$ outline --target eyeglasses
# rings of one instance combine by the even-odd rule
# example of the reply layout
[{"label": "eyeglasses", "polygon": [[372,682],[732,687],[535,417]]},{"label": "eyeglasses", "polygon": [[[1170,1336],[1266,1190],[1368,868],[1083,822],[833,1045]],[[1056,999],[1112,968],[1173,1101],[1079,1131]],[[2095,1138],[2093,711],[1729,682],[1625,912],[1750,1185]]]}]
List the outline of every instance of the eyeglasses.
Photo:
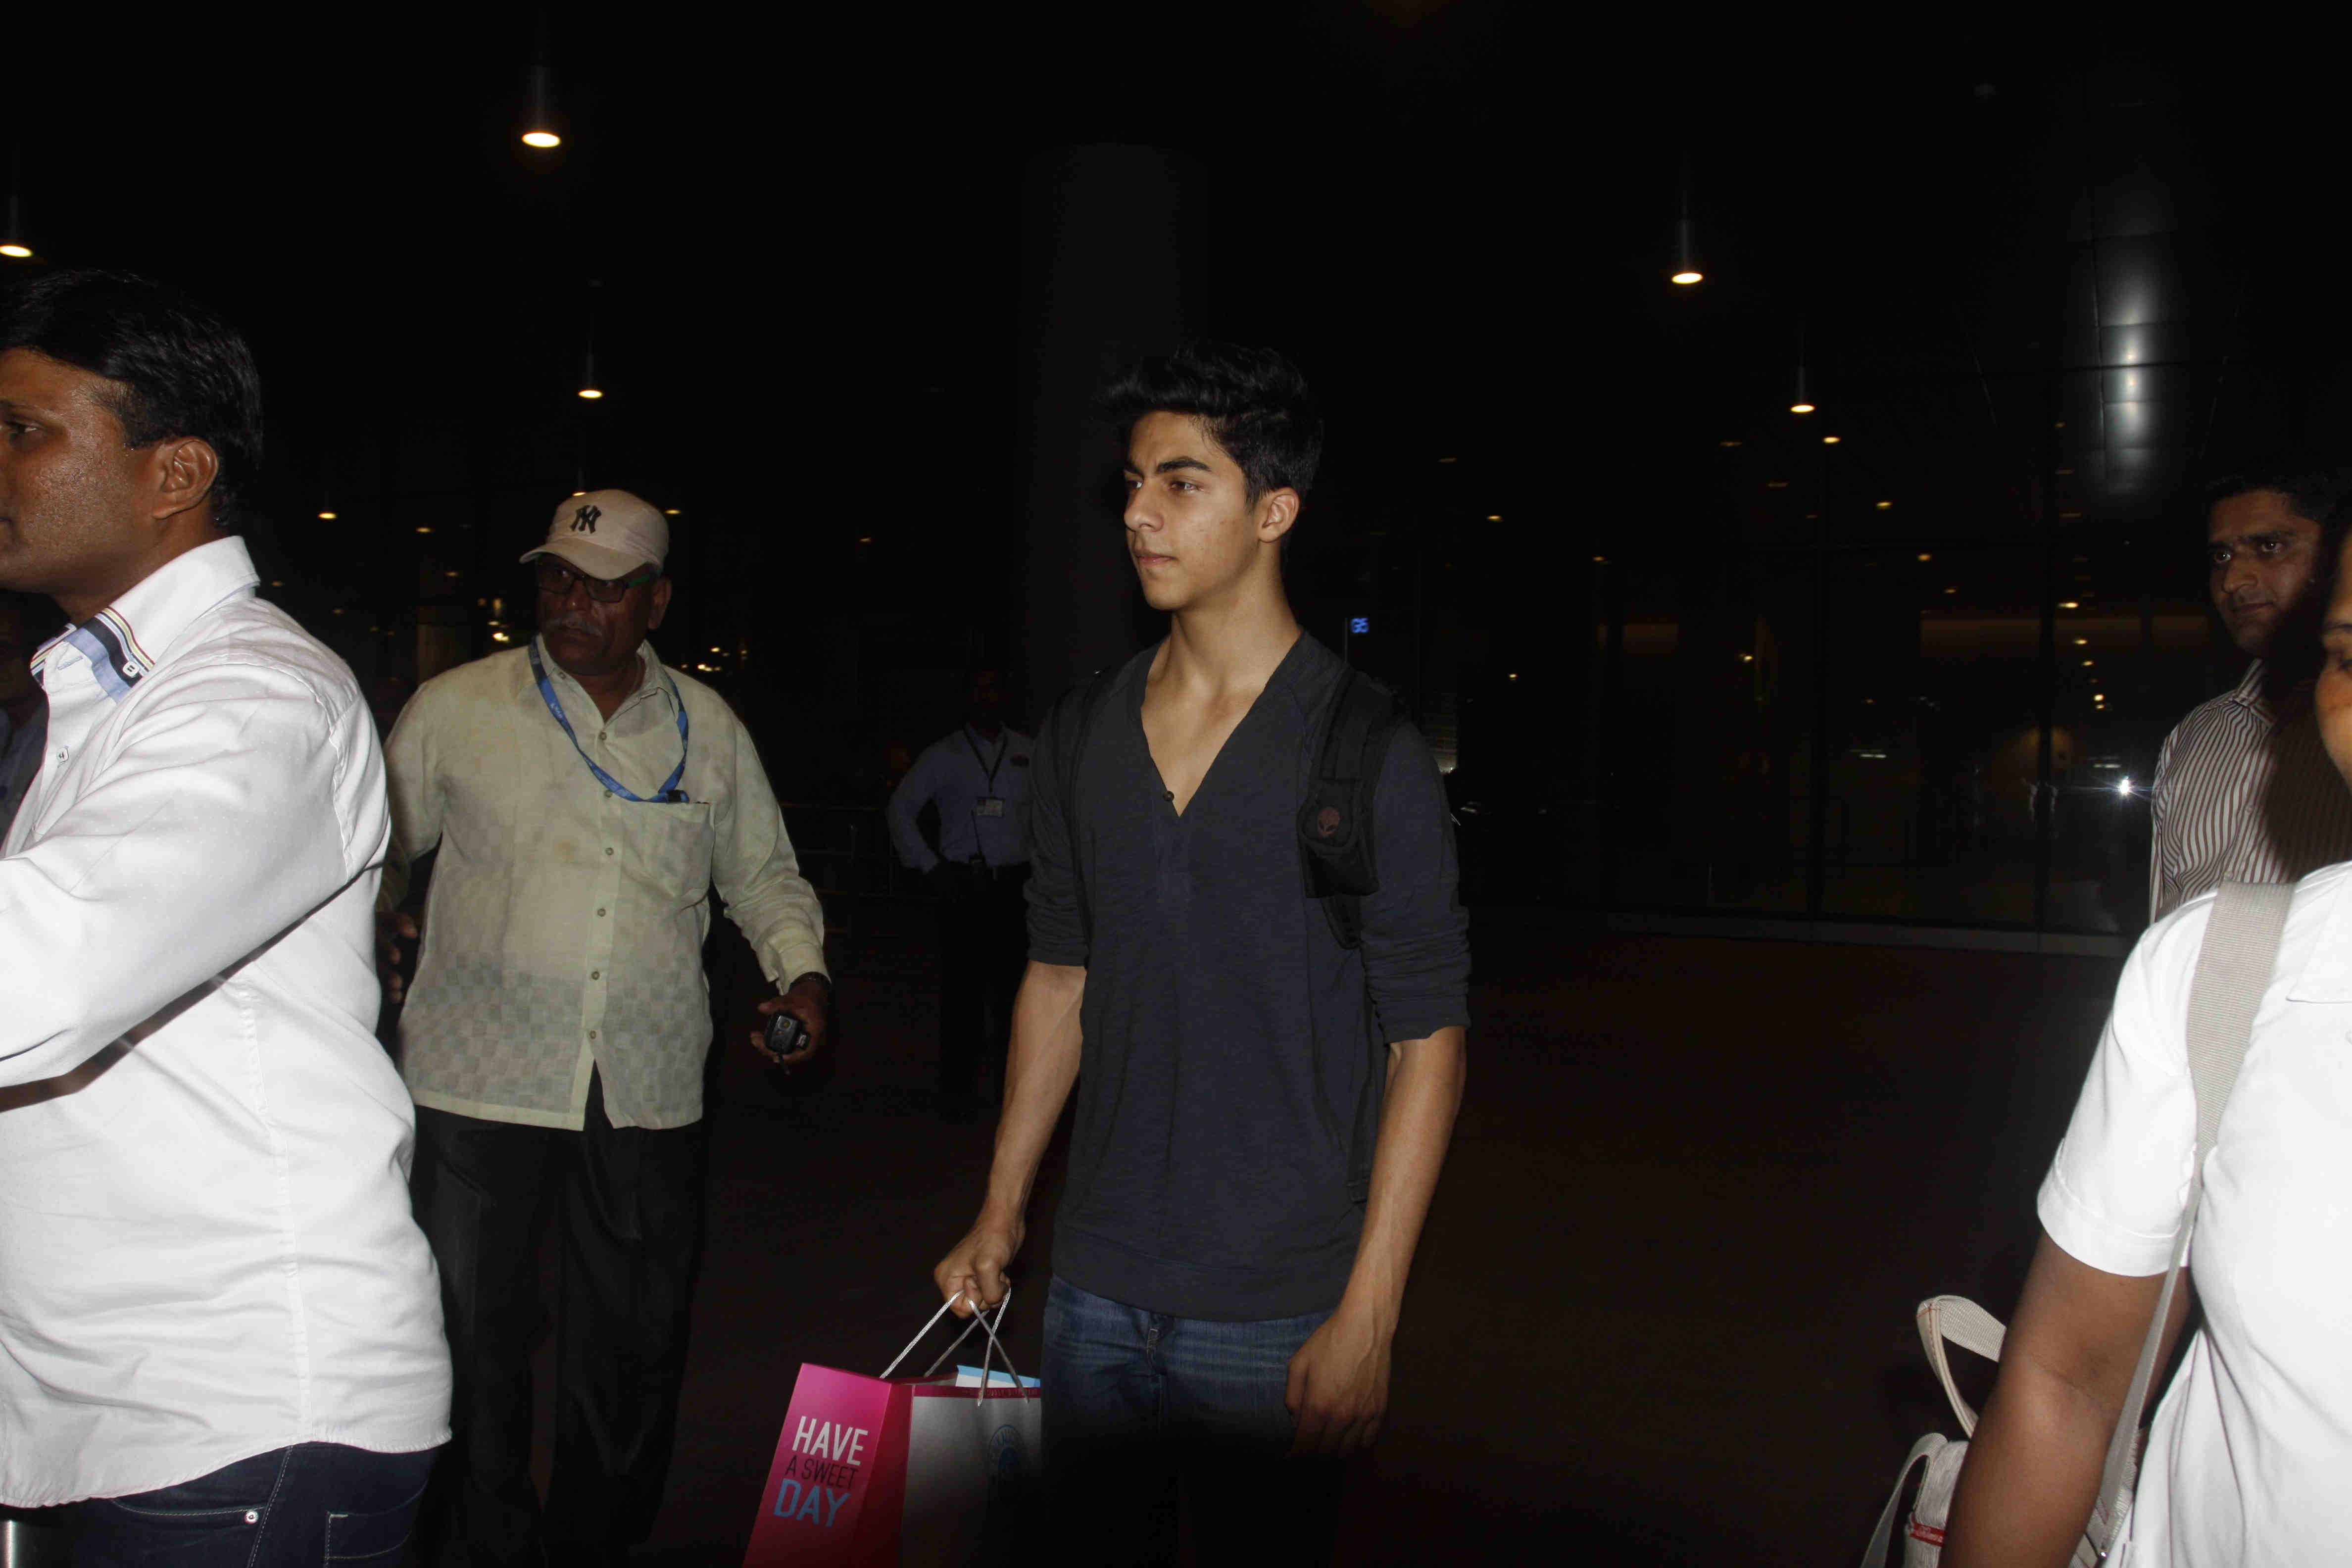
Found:
[{"label": "eyeglasses", "polygon": [[582,584],[590,599],[607,604],[621,602],[629,589],[656,581],[660,574],[656,569],[648,568],[625,579],[610,580],[585,575],[552,558],[542,556],[534,563],[538,591],[560,601],[568,597],[574,584]]}]

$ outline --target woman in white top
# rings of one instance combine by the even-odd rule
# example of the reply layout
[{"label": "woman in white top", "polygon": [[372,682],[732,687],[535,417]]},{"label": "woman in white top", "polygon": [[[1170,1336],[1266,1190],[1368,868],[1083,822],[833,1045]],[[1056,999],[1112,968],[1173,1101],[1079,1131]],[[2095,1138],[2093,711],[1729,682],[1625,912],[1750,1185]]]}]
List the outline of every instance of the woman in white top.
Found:
[{"label": "woman in white top", "polygon": [[[2205,1320],[2153,1421],[2124,1545],[2111,1560],[2137,1567],[2342,1562],[2352,1556],[2352,863],[2315,872],[2296,890],[2274,972],[2210,1156],[2189,1269]],[[2185,1051],[2189,987],[2213,900],[2210,894],[2183,906],[2144,935],[2126,968],[2105,1037],[2037,1205],[2044,1233],[2003,1349],[1999,1381],[1969,1451],[1952,1511],[1944,1568],[2066,1563],[2082,1532],[2183,1210],[2193,1157],[2196,1112]],[[2352,780],[2352,595],[2342,569],[2322,629],[2327,658],[2315,696],[2322,733],[2336,767]],[[2181,1291],[2165,1340],[2168,1352],[2189,1300]]]}]

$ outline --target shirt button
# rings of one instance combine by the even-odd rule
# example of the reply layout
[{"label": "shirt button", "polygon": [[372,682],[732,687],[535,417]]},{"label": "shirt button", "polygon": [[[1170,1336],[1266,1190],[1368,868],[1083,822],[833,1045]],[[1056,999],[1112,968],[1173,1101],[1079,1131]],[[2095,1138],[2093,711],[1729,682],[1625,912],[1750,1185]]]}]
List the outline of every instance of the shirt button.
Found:
[{"label": "shirt button", "polygon": [[595,1029],[589,1030],[589,1037],[592,1041],[596,1040],[599,1037],[599,1032]]},{"label": "shirt button", "polygon": [[61,748],[56,754],[56,761],[63,764],[68,759],[68,752]]},{"label": "shirt button", "polygon": [[606,910],[600,907],[596,912],[599,918],[604,918],[606,914]]},{"label": "shirt button", "polygon": [[251,1524],[257,1523],[260,1517],[257,1510],[249,1510],[245,1512],[244,1519],[246,1523]]},{"label": "shirt button", "polygon": [[592,980],[601,980],[601,970],[595,970],[592,972]]},{"label": "shirt button", "polygon": [[608,734],[604,731],[598,731],[597,738],[601,742],[608,741]]},{"label": "shirt button", "polygon": [[611,847],[606,847],[604,852],[607,857],[613,856],[615,850]]}]

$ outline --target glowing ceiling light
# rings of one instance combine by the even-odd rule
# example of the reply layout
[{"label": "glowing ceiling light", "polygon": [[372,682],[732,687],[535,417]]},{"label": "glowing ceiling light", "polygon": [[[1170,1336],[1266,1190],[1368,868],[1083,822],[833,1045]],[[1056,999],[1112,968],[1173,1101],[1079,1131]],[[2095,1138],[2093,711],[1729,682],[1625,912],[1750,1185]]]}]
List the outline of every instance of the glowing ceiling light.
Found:
[{"label": "glowing ceiling light", "polygon": [[5,199],[0,201],[0,256],[20,260],[32,259],[35,255],[28,228],[25,221],[22,192],[21,152],[11,151],[10,177]]},{"label": "glowing ceiling light", "polygon": [[1790,411],[1792,415],[1804,416],[1816,412],[1816,405],[1811,395],[1809,364],[1807,357],[1805,324],[1801,318],[1797,326],[1796,360]]},{"label": "glowing ceiling light", "polygon": [[2080,609],[2080,605],[2078,601],[2063,601],[2057,605],[2058,609],[2070,611]]},{"label": "glowing ceiling light", "polygon": [[531,58],[525,70],[526,110],[520,139],[533,149],[550,150],[562,145],[561,124],[556,110],[556,85],[549,42],[546,15],[542,11],[538,23]]},{"label": "glowing ceiling light", "polygon": [[419,526],[415,528],[415,531],[421,535],[430,534],[433,531],[429,526]]},{"label": "glowing ceiling light", "polygon": [[324,521],[333,521],[337,519],[338,514],[331,510],[321,510],[317,514],[319,519]]},{"label": "glowing ceiling light", "polygon": [[1840,444],[1842,440],[1841,437],[1834,435],[1827,435],[1822,437],[1822,444],[1827,445]]},{"label": "glowing ceiling light", "polygon": [[1922,563],[1927,563],[1932,561],[1933,557],[1931,552],[1922,552],[1917,555],[1916,559]]},{"label": "glowing ceiling light", "polygon": [[605,395],[603,391],[593,386],[581,388],[577,393],[577,396],[585,400],[595,400],[603,398]]},{"label": "glowing ceiling light", "polygon": [[1876,510],[1891,510],[1894,503],[1889,500],[1882,500],[1874,503]]},{"label": "glowing ceiling light", "polygon": [[681,515],[680,509],[666,509],[666,515],[672,516],[677,516]]},{"label": "glowing ceiling light", "polygon": [[1671,283],[1679,286],[1692,286],[1703,281],[1704,274],[1696,265],[1694,254],[1690,167],[1686,158],[1682,166],[1677,194],[1676,235],[1676,268],[1670,276]]},{"label": "glowing ceiling light", "polygon": [[1500,514],[1488,514],[1486,520],[1492,521],[1502,521]]}]

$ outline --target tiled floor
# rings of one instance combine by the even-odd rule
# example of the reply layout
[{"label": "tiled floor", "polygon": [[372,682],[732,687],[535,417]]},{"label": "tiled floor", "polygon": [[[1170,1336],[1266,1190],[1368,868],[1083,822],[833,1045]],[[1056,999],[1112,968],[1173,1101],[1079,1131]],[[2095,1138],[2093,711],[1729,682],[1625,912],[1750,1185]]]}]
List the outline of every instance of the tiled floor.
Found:
[{"label": "tiled floor", "polygon": [[[1401,1330],[1390,1431],[1353,1472],[1342,1561],[1821,1563],[1853,1561],[1907,1442],[1940,1414],[1909,1320],[1921,1296],[1958,1289],[2007,1311],[2034,1234],[2030,1204],[2103,1019],[2114,961],[1601,935],[1561,915],[1480,912],[1470,1094]],[[803,1359],[877,1372],[936,1303],[927,1274],[975,1206],[992,1129],[944,1123],[928,1101],[934,982],[928,918],[905,910],[857,912],[839,944],[843,1037],[838,1077],[812,1099],[780,1100],[739,1047],[719,1073],[709,1246],[668,1506],[641,1563],[731,1565],[739,1557],[796,1368]],[[1039,1192],[1013,1347],[1034,1359],[1055,1170]]]}]

